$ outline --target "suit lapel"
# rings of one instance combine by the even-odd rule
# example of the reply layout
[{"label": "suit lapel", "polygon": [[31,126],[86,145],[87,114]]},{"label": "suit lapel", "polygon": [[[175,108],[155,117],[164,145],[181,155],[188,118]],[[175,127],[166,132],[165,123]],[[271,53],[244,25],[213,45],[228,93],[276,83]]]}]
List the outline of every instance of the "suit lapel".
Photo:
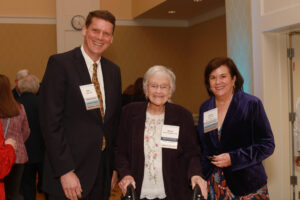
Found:
[{"label": "suit lapel", "polygon": [[[74,67],[78,73],[79,81],[78,85],[80,86],[82,85],[91,84],[91,79],[83,56],[81,50],[79,46],[78,48],[74,49]],[[99,121],[102,121],[101,118],[100,110],[98,109],[94,109],[89,111],[91,113],[96,117],[99,118]]]},{"label": "suit lapel", "polygon": [[108,120],[110,118],[110,114],[112,114],[111,109],[112,103],[112,90],[113,80],[112,73],[110,73],[109,65],[108,64],[105,59],[106,58],[101,57],[100,63],[101,61],[101,66],[103,77],[104,86],[105,94],[105,103],[106,107],[104,119],[105,119],[104,121]]},{"label": "suit lapel", "polygon": [[[211,132],[208,132],[211,142],[217,147],[221,146],[220,145],[220,142],[218,138],[218,129],[214,129],[216,130],[212,130]],[[216,108],[215,96],[214,98],[214,96],[210,99],[207,111],[211,110],[212,109]],[[207,134],[206,132],[205,134]]]}]

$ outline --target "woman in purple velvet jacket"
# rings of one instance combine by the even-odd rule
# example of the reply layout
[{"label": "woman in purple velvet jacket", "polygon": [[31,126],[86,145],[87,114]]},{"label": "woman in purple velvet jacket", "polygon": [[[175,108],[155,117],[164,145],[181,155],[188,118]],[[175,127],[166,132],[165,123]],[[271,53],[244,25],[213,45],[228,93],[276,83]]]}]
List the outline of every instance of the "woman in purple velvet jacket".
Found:
[{"label": "woman in purple velvet jacket", "polygon": [[273,135],[272,131],[261,101],[256,97],[242,92],[242,86],[244,81],[235,64],[230,58],[215,58],[209,62],[205,70],[205,82],[206,88],[211,98],[204,102],[200,108],[198,127],[199,136],[202,148],[201,162],[204,175],[208,182],[209,191],[212,199],[227,199],[231,200],[240,199],[269,199],[267,187],[267,177],[262,162],[273,153],[275,147]]}]

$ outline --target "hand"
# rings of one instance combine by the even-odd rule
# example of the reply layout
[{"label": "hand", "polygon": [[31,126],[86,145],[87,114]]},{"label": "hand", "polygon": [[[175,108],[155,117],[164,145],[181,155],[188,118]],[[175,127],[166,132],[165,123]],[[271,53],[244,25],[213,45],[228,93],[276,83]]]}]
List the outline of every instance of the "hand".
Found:
[{"label": "hand", "polygon": [[127,191],[127,186],[130,184],[132,184],[134,188],[136,188],[136,184],[133,177],[128,175],[124,177],[123,178],[119,183],[119,186],[122,192],[122,193],[124,197]]},{"label": "hand", "polygon": [[225,153],[215,156],[213,156],[212,159],[211,163],[216,166],[221,168],[231,166],[231,159],[229,153]]},{"label": "hand", "polygon": [[207,186],[207,182],[200,176],[192,176],[191,181],[192,186],[193,190],[194,188],[197,183],[200,187],[202,194],[206,200],[208,196]]},{"label": "hand", "polygon": [[16,146],[16,141],[14,139],[10,138],[9,138],[5,140],[5,145],[7,145],[7,144],[11,145],[14,149],[16,152],[17,144]]},{"label": "hand", "polygon": [[82,194],[82,190],[80,182],[76,174],[72,171],[61,176],[60,179],[62,186],[64,192],[66,197],[69,199],[73,200],[77,200],[77,199],[82,197],[81,192]]},{"label": "hand", "polygon": [[295,158],[295,162],[296,166],[300,167],[300,156],[296,156]]},{"label": "hand", "polygon": [[111,190],[114,189],[114,188],[118,181],[118,177],[117,172],[116,170],[113,170],[113,173],[111,181]]}]

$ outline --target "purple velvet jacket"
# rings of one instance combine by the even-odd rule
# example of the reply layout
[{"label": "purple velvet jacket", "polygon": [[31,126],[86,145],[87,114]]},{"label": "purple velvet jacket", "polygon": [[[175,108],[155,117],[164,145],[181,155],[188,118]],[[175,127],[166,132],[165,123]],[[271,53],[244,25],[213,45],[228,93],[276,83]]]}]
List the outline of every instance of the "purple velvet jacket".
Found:
[{"label": "purple velvet jacket", "polygon": [[[178,149],[162,149],[162,162],[164,185],[168,200],[183,200],[192,198],[192,190],[190,186],[190,178],[194,175],[202,175],[200,163],[200,148],[197,142],[197,136],[191,113],[182,107],[171,103],[166,103],[165,108],[165,115],[164,124],[180,126],[178,145]],[[136,103],[131,103],[123,108],[119,132],[115,154],[115,166],[120,176],[120,179],[127,175],[132,175],[136,182],[136,191],[138,198],[140,195],[144,172],[144,134],[147,103],[143,102]]]},{"label": "purple velvet jacket", "polygon": [[216,107],[215,98],[213,97],[203,103],[200,109],[198,127],[198,131],[202,149],[202,153],[201,162],[204,176],[207,180],[211,175],[215,168],[206,157],[228,152],[230,155],[232,166],[223,168],[224,176],[231,191],[236,195],[240,196],[255,192],[261,187],[267,183],[267,177],[263,166],[262,161],[273,153],[275,147],[273,134],[262,103],[257,97],[239,91],[234,94],[223,123],[221,138],[219,141],[217,134],[217,130],[213,130],[204,134],[203,125],[203,113]]}]

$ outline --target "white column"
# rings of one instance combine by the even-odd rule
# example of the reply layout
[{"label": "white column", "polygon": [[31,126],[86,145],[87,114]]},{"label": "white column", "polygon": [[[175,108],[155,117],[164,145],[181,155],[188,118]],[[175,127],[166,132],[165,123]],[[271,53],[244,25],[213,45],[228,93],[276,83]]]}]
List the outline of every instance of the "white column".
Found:
[{"label": "white column", "polygon": [[56,5],[57,37],[57,52],[59,53],[67,51],[81,45],[83,41],[83,38],[81,34],[81,31],[77,31],[72,28],[71,24],[71,20],[74,15],[82,15],[86,17],[90,11],[100,9],[100,0],[83,0],[85,1],[79,0],[56,0]]}]

